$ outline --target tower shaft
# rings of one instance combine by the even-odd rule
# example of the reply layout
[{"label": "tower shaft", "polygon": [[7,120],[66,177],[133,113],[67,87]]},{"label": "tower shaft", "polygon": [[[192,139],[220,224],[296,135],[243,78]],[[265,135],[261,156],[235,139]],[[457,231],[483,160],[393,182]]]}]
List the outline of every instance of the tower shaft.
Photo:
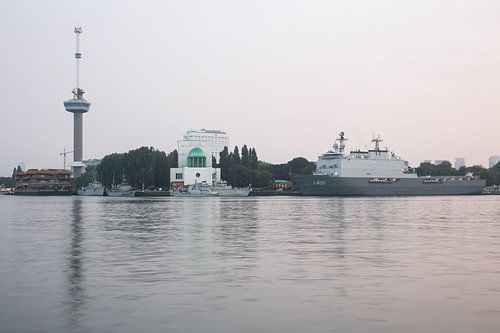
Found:
[{"label": "tower shaft", "polygon": [[[74,162],[82,162],[83,158],[83,113],[74,113],[74,154]],[[81,176],[82,170],[82,166],[77,166],[78,163],[74,163],[73,168],[74,176],[75,178]]]}]

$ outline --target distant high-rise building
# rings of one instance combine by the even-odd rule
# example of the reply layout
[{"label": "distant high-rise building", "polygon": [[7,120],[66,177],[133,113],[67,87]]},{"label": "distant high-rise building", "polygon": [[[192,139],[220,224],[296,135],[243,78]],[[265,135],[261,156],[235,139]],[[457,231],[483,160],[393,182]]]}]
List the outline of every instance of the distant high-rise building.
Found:
[{"label": "distant high-rise building", "polygon": [[442,164],[444,162],[450,162],[447,160],[435,160],[434,163],[436,165]]},{"label": "distant high-rise building", "polygon": [[457,171],[458,170],[462,167],[465,167],[465,159],[462,157],[458,157],[456,158],[455,159],[454,167]]},{"label": "distant high-rise building", "polygon": [[206,141],[210,141],[209,146],[211,151],[209,153],[215,157],[218,164],[220,156],[220,152],[227,146],[229,149],[229,137],[225,131],[217,130],[202,129],[200,130],[190,130],[185,133],[183,137],[184,140]]},{"label": "distant high-rise building", "polygon": [[489,168],[493,167],[495,165],[500,162],[500,156],[496,155],[492,156],[490,156],[489,159]]}]

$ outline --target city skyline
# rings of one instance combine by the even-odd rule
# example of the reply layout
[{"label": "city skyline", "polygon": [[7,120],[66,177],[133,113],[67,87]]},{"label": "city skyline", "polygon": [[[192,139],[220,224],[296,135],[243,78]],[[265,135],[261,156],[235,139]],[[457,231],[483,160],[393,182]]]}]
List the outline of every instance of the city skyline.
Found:
[{"label": "city skyline", "polygon": [[83,159],[100,158],[107,154],[148,146],[169,152],[175,148],[183,133],[190,129],[213,128],[226,130],[231,139],[231,146],[246,144],[255,147],[261,160],[280,164],[300,155],[314,161],[318,155],[329,149],[340,131],[344,131],[349,139],[347,147],[363,149],[369,145],[373,134],[380,134],[386,146],[416,167],[420,161],[464,157],[468,165],[479,164],[488,167],[488,157],[500,154],[498,77],[500,72],[500,48],[495,43],[500,27],[497,19],[500,3],[462,1],[406,3],[392,1],[347,3],[339,2],[308,3],[279,1],[243,3],[220,1],[208,3],[194,1],[170,2],[149,1],[142,4],[89,1],[85,3],[48,1],[43,3],[19,2],[3,4],[0,14],[0,37],[8,47],[0,54],[3,74],[0,83],[4,96],[0,101],[0,110],[2,118],[0,176],[7,176],[21,160],[33,168],[61,168],[64,160],[58,153],[73,146],[73,121],[62,105],[74,86],[74,29],[78,21],[83,28],[82,83],[93,106],[92,112],[85,116]]}]

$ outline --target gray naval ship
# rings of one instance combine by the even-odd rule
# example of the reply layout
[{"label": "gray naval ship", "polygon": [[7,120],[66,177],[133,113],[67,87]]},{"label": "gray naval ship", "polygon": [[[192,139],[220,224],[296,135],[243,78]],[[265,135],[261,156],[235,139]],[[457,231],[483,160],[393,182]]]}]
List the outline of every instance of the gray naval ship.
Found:
[{"label": "gray naval ship", "polygon": [[367,151],[355,150],[346,155],[345,151],[346,139],[342,131],[333,146],[333,149],[319,156],[316,171],[313,175],[291,175],[293,180],[303,195],[318,196],[384,196],[417,195],[464,195],[481,194],[485,186],[485,181],[471,175],[461,176],[420,177],[410,171],[408,162],[388,151],[387,148],[381,149],[379,144],[383,141],[379,137],[372,140],[374,147]]}]

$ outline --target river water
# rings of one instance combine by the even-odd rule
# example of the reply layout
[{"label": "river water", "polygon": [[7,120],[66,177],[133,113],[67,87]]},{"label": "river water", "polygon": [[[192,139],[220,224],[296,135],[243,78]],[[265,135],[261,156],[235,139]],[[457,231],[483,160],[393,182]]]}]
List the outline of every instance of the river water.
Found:
[{"label": "river water", "polygon": [[299,197],[193,198],[20,197],[0,196],[0,332],[500,332],[500,196],[377,198],[305,198]]}]

